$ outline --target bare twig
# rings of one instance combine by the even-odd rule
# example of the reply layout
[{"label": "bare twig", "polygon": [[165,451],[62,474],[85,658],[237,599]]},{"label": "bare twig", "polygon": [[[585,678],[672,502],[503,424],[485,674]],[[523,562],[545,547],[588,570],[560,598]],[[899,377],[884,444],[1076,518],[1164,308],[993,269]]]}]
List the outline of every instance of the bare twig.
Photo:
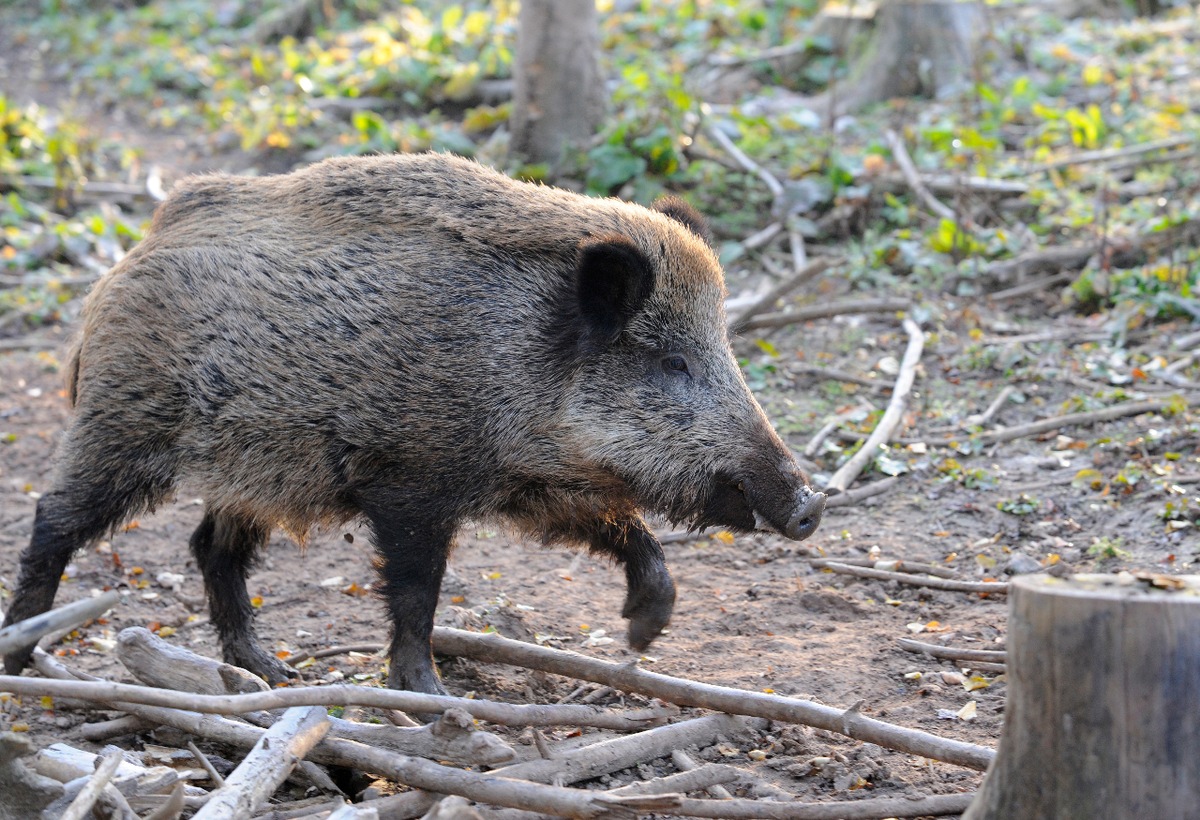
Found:
[{"label": "bare twig", "polygon": [[114,719],[100,722],[83,724],[78,730],[82,738],[91,742],[101,742],[111,738],[138,732],[147,728],[147,724],[138,717],[127,715]]},{"label": "bare twig", "polygon": [[1196,142],[1196,136],[1184,136],[1167,138],[1115,149],[1105,149],[1080,153],[1025,168],[1020,173],[1033,174],[1075,165],[1107,162],[1152,152],[1191,145]]},{"label": "bare twig", "polygon": [[917,798],[890,798],[822,803],[795,803],[742,799],[727,800],[681,799],[676,807],[656,809],[660,813],[727,820],[749,820],[753,818],[766,818],[770,820],[878,820],[882,818],[908,818],[926,816],[958,815],[966,810],[974,798],[974,793],[953,795],[939,795]]},{"label": "bare twig", "polygon": [[1160,412],[1171,405],[1171,401],[1161,400],[1122,403],[1100,410],[1068,414],[1048,418],[1022,425],[982,433],[977,437],[984,442],[999,443],[1055,430],[1065,427],[1090,425],[1095,423],[1148,413]]},{"label": "bare twig", "polygon": [[880,446],[886,443],[902,421],[908,394],[911,389],[924,346],[924,333],[913,320],[905,318],[902,324],[910,339],[904,355],[888,406],[874,430],[858,451],[833,475],[828,483],[828,488],[838,491],[845,491],[878,452]]},{"label": "bare twig", "polygon": [[434,630],[434,647],[436,652],[514,665],[602,683],[630,692],[638,692],[675,703],[813,726],[893,749],[982,770],[994,756],[994,752],[984,747],[941,738],[930,734],[889,724],[849,711],[797,699],[712,685],[645,671],[632,664],[622,665],[569,652],[528,644],[491,634],[485,635],[439,627]]},{"label": "bare twig", "polygon": [[46,680],[0,675],[0,690],[20,694],[46,695],[112,703],[119,702],[188,710],[208,714],[234,714],[298,706],[366,706],[424,713],[440,713],[455,706],[477,718],[507,725],[578,725],[629,731],[644,728],[674,713],[671,709],[650,708],[620,712],[597,707],[569,704],[563,705],[513,704],[350,685],[304,687],[234,695],[200,695],[105,681]]},{"label": "bare twig", "polygon": [[120,593],[115,590],[111,590],[93,598],[84,599],[10,625],[0,630],[0,654],[5,654],[34,644],[43,636],[60,629],[73,628],[101,615],[114,606],[120,601]]},{"label": "bare twig", "polygon": [[1032,293],[1042,292],[1056,286],[1070,282],[1072,278],[1070,274],[1064,273],[1056,273],[1045,277],[1009,288],[988,294],[988,298],[995,302],[1008,301]]},{"label": "bare twig", "polygon": [[812,437],[803,450],[803,455],[811,459],[817,454],[822,444],[834,430],[849,418],[859,413],[870,412],[871,406],[867,404],[860,404],[854,407],[832,415],[825,423]]},{"label": "bare twig", "polygon": [[90,815],[93,807],[123,761],[123,751],[118,748],[110,748],[97,760],[95,773],[91,777],[89,781],[70,804],[59,820],[82,820]]},{"label": "bare twig", "polygon": [[729,318],[728,323],[732,332],[737,333],[744,329],[751,318],[771,309],[778,301],[813,279],[841,260],[834,258],[827,257],[814,259],[789,278],[776,285],[760,298],[734,316]]},{"label": "bare twig", "polygon": [[967,427],[976,426],[981,427],[987,424],[1002,408],[1012,395],[1016,392],[1016,388],[1011,385],[1006,385],[983,413],[976,416],[969,416],[962,422],[961,427]]},{"label": "bare twig", "polygon": [[221,774],[214,768],[211,762],[208,758],[195,744],[193,740],[188,740],[187,747],[197,761],[207,773],[211,782],[219,789],[224,785],[225,781]]},{"label": "bare twig", "polygon": [[787,372],[807,374],[830,380],[860,385],[868,388],[875,392],[884,392],[892,390],[892,384],[868,377],[835,368],[796,362],[787,363],[785,368]]},{"label": "bare twig", "polygon": [[244,817],[251,814],[265,802],[297,765],[329,731],[330,723],[324,709],[318,706],[289,708],[277,723],[261,737],[239,766],[212,795],[203,808],[194,815],[195,820],[216,820],[229,817]]},{"label": "bare twig", "polygon": [[952,569],[931,564],[900,560],[861,558],[839,558],[837,559],[811,559],[809,564],[815,568],[824,568],[831,563],[857,567],[866,567],[884,571],[906,573],[923,573],[943,578],[952,579],[957,578],[957,573]]},{"label": "bare twig", "polygon": [[852,506],[868,498],[882,494],[892,489],[900,480],[899,476],[891,476],[854,489],[839,493],[830,497],[826,503],[826,509],[830,509],[843,506]]},{"label": "bare twig", "polygon": [[284,662],[295,667],[309,660],[315,660],[344,654],[357,653],[376,654],[387,645],[379,643],[371,643],[369,644],[355,644],[331,647],[323,650],[299,654],[287,658]]},{"label": "bare twig", "polygon": [[878,570],[868,567],[860,567],[827,560],[822,566],[832,572],[877,580],[892,581],[913,586],[918,586],[950,591],[1005,594],[1008,589],[1008,584],[1003,582],[974,582],[935,578],[927,578],[911,574]]},{"label": "bare twig", "polygon": [[800,307],[787,312],[763,314],[749,320],[741,327],[741,332],[765,328],[775,328],[808,321],[844,315],[871,313],[893,313],[911,309],[912,303],[905,299],[859,299]]},{"label": "bare twig", "polygon": [[926,187],[908,153],[903,141],[898,134],[889,129],[885,132],[885,136],[895,160],[907,182],[917,196],[926,206],[929,210],[942,219],[957,222],[957,215],[954,210],[938,200]]},{"label": "bare twig", "polygon": [[725,792],[724,798],[731,795],[720,785],[742,779],[743,773],[735,767],[721,764],[706,764],[675,774],[633,783],[611,791],[612,795],[633,795],[678,793],[683,794],[704,789],[712,793],[719,789]]},{"label": "bare twig", "polygon": [[710,137],[724,150],[745,170],[758,176],[767,186],[775,200],[779,201],[784,195],[784,190],[782,185],[775,176],[752,160],[744,153],[736,145],[716,124],[710,124],[707,131]]},{"label": "bare twig", "polygon": [[942,646],[901,637],[898,641],[899,646],[907,651],[917,653],[929,655],[933,657],[951,660],[974,661],[988,662],[1003,665],[1006,661],[1006,651],[971,649],[966,649]]},{"label": "bare twig", "polygon": [[[676,767],[685,773],[693,771],[700,767],[683,749],[677,749],[671,752],[672,760]],[[712,797],[720,799],[728,799],[732,797],[729,791],[722,786],[713,784],[705,788]],[[686,789],[679,790],[686,793]]]}]

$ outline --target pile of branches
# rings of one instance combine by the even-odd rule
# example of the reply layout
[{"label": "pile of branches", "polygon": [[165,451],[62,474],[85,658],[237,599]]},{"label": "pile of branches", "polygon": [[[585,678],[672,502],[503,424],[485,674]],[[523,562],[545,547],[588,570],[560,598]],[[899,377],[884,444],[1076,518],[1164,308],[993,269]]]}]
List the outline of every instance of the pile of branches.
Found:
[{"label": "pile of branches", "polygon": [[[200,656],[135,626],[119,633],[116,656],[141,686],[105,680],[72,669],[39,647],[32,664],[41,677],[0,676],[0,692],[52,702],[55,708],[125,713],[82,726],[82,737],[95,744],[156,728],[155,740],[174,739],[175,750],[158,748],[153,761],[110,744],[99,755],[58,743],[35,752],[25,734],[0,734],[0,816],[60,818],[226,818],[230,817],[433,818],[534,817],[633,818],[646,813],[711,818],[881,818],[959,814],[970,804],[973,794],[815,803],[802,801],[758,779],[751,770],[723,764],[697,764],[688,752],[768,731],[772,722],[806,725],[891,749],[983,771],[991,761],[993,750],[874,720],[858,712],[777,695],[727,688],[646,671],[633,662],[622,664],[488,634],[438,627],[433,638],[437,653],[555,674],[654,699],[644,708],[613,708],[584,703],[516,704],[342,684],[271,689],[248,671]],[[113,604],[116,592],[0,630],[0,652],[31,643],[43,634],[77,625]],[[351,804],[329,774],[348,771],[390,780],[402,788],[398,794]],[[572,786],[666,757],[679,772],[612,789]],[[548,743],[539,726],[601,729],[603,740],[586,745]],[[239,765],[223,777],[197,743],[245,753]],[[269,803],[288,778],[315,789],[318,796],[288,803]],[[359,722],[329,715],[333,706],[379,709],[390,723]],[[523,754],[485,724],[530,730],[535,743]],[[147,764],[165,758],[197,764],[190,770]],[[759,795],[756,799],[734,797],[726,787]]]}]

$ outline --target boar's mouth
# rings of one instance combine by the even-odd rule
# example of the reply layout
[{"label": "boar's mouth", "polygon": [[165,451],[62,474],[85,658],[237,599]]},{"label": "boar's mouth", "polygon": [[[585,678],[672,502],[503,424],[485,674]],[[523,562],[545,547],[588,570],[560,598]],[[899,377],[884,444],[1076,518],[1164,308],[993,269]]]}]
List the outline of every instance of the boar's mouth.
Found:
[{"label": "boar's mouth", "polygon": [[787,499],[757,499],[750,483],[727,474],[719,474],[713,478],[709,494],[694,525],[699,529],[711,526],[723,526],[746,531],[766,531],[781,534],[793,540],[804,540],[812,535],[820,523],[827,499],[824,493],[815,491],[803,484]]}]

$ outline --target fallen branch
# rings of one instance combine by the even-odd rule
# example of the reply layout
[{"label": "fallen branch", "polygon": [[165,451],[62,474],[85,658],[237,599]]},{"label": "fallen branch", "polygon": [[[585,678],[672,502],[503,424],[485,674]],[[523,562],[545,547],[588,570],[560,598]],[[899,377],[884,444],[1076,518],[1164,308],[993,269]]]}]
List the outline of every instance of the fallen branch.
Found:
[{"label": "fallen branch", "polygon": [[758,176],[767,186],[776,202],[780,201],[784,195],[784,188],[775,176],[752,160],[734,144],[732,140],[715,124],[711,124],[706,131],[710,137],[724,150],[745,170]]},{"label": "fallen branch", "polygon": [[[1086,425],[1154,412],[1160,412],[1172,405],[1172,401],[1164,400],[1123,403],[1099,410],[1061,415],[1013,427],[984,432],[976,436],[979,440],[990,443],[1001,443],[1032,435],[1036,435],[1065,427]],[[949,445],[954,440],[946,440],[942,445]]]},{"label": "fallen branch", "polygon": [[1035,293],[1047,290],[1052,287],[1069,283],[1073,277],[1067,273],[1055,273],[1043,278],[987,294],[987,298],[995,302],[1008,301],[1031,293]]},{"label": "fallen branch", "polygon": [[82,820],[90,815],[93,807],[109,783],[123,761],[123,752],[118,748],[110,748],[97,760],[96,770],[82,790],[75,797],[60,818],[60,820]]},{"label": "fallen branch", "polygon": [[230,817],[245,817],[257,810],[277,789],[298,764],[330,730],[330,724],[324,709],[318,706],[289,708],[275,725],[264,733],[234,772],[213,792],[203,808],[194,815],[195,820],[219,820]]},{"label": "fallen branch", "polygon": [[656,809],[659,813],[726,820],[750,820],[756,818],[766,818],[770,820],[880,820],[884,818],[904,818],[957,815],[965,811],[975,797],[973,793],[931,796],[916,798],[889,798],[821,803],[792,803],[746,799],[712,800],[689,798],[680,799],[677,806],[667,809]]},{"label": "fallen branch", "polygon": [[634,783],[611,791],[615,795],[633,795],[678,793],[682,794],[702,790],[714,790],[723,784],[737,781],[743,777],[743,772],[735,767],[722,764],[706,764],[679,773]]},{"label": "fallen branch", "polygon": [[949,660],[980,661],[1004,665],[1008,654],[1004,651],[975,649],[966,649],[942,646],[906,638],[899,638],[898,643],[901,648],[907,651]]},{"label": "fallen branch", "polygon": [[747,321],[741,329],[742,333],[758,329],[782,327],[798,323],[837,316],[870,313],[895,313],[911,309],[913,303],[902,299],[857,299],[796,308],[788,312],[763,314]]},{"label": "fallen branch", "polygon": [[824,508],[829,509],[838,507],[854,505],[868,498],[880,495],[892,489],[901,479],[897,476],[891,476],[848,491],[838,493],[829,497]]},{"label": "fallen branch", "polygon": [[[705,747],[716,742],[719,737],[735,737],[751,729],[765,728],[765,721],[755,721],[718,713],[600,742],[578,749],[562,752],[551,759],[535,759],[496,770],[494,775],[556,785],[565,785],[591,779],[669,755],[676,749],[691,746]],[[436,800],[435,795],[422,793],[406,793],[374,802],[383,817],[416,817],[428,810]]]},{"label": "fallen branch", "polygon": [[202,656],[162,639],[149,630],[141,627],[131,627],[122,630],[117,637],[116,654],[121,663],[142,683],[156,688],[190,692],[203,695],[222,695],[270,691],[270,687],[261,679],[247,670]]},{"label": "fallen branch", "polygon": [[1000,410],[1009,399],[1016,391],[1015,387],[1011,385],[1006,385],[982,414],[967,417],[962,423],[961,427],[981,427],[987,424]]},{"label": "fallen branch", "polygon": [[952,579],[957,578],[957,573],[952,569],[931,564],[899,560],[893,560],[883,559],[879,560],[867,558],[859,559],[852,558],[824,559],[810,559],[810,565],[815,568],[824,568],[831,563],[855,567],[865,567],[885,571],[905,573],[924,573],[938,577]]},{"label": "fallen branch", "polygon": [[629,692],[635,692],[679,704],[812,726],[892,749],[983,771],[994,756],[993,750],[868,718],[855,711],[839,709],[798,699],[707,684],[643,670],[632,663],[622,665],[569,652],[507,639],[495,634],[479,634],[436,626],[433,637],[435,652],[493,662],[504,663],[605,684]]},{"label": "fallen branch", "polygon": [[387,645],[378,643],[369,644],[356,644],[332,647],[322,650],[294,655],[287,658],[283,661],[294,668],[310,660],[317,660],[344,654],[359,653],[376,654]]},{"label": "fallen branch", "polygon": [[829,257],[823,257],[812,260],[793,275],[773,287],[764,295],[742,310],[735,316],[729,317],[728,324],[732,333],[741,333],[751,318],[771,309],[777,301],[787,296],[828,269],[842,260]]},{"label": "fallen branch", "polygon": [[[676,767],[685,773],[692,771],[700,767],[686,752],[681,749],[677,749],[672,751],[671,755],[672,761]],[[721,785],[711,785],[705,789],[712,797],[723,799],[728,799],[732,797],[729,791]],[[679,790],[686,793],[687,790]]]},{"label": "fallen branch", "polygon": [[829,435],[845,421],[856,414],[869,412],[872,408],[869,404],[861,404],[855,407],[848,409],[830,416],[823,426],[814,434],[803,450],[803,455],[808,458],[813,458]]},{"label": "fallen branch", "polygon": [[94,598],[83,599],[13,624],[0,630],[0,655],[7,654],[34,644],[45,635],[61,629],[75,628],[84,623],[100,616],[120,602],[120,593],[113,589]]},{"label": "fallen branch", "polygon": [[888,406],[874,430],[856,453],[834,473],[826,486],[830,489],[843,492],[855,480],[865,467],[877,454],[880,447],[887,442],[902,421],[907,400],[924,347],[924,333],[913,320],[905,318],[902,324],[910,339],[904,355]]},{"label": "fallen branch", "polygon": [[1166,138],[1117,149],[1105,149],[1079,153],[1026,168],[1019,172],[1023,174],[1035,174],[1075,165],[1107,162],[1152,152],[1191,145],[1197,141],[1195,136]]},{"label": "fallen branch", "polygon": [[801,373],[813,375],[830,380],[843,382],[865,386],[876,392],[890,391],[893,386],[879,380],[859,375],[836,368],[793,362],[786,365],[786,370],[792,373]]},{"label": "fallen branch", "polygon": [[441,713],[450,708],[459,708],[476,718],[506,725],[552,726],[557,725],[589,726],[626,731],[642,729],[673,714],[674,710],[655,708],[619,712],[591,706],[567,704],[561,705],[513,704],[350,685],[303,687],[233,695],[199,695],[106,681],[50,680],[0,675],[0,692],[72,698],[110,703],[118,702],[192,711],[207,714],[234,714],[299,706],[363,706],[423,713]]},{"label": "fallen branch", "polygon": [[908,185],[929,210],[942,219],[957,223],[958,217],[955,211],[938,200],[928,189],[923,182],[908,153],[903,141],[898,134],[889,129],[884,135],[895,160]]},{"label": "fallen branch", "polygon": [[825,561],[821,567],[836,573],[878,580],[892,581],[913,586],[919,586],[949,591],[1006,594],[1009,584],[1002,582],[974,582],[937,578],[925,578],[900,572],[891,572],[865,567],[854,566],[834,561]]}]

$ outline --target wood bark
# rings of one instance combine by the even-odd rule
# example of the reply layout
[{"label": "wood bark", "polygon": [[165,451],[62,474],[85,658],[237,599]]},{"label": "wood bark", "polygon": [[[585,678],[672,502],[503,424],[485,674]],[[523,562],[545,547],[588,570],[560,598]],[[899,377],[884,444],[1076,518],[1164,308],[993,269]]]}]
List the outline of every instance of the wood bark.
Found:
[{"label": "wood bark", "polygon": [[1200,576],[1156,576],[1142,572],[1139,577],[1090,575],[1065,579],[1025,576],[1014,579],[1010,593],[1008,652],[1008,697],[999,752],[964,820],[1046,817],[1060,820],[1195,817],[1200,790],[1200,644]]},{"label": "wood bark", "polygon": [[511,119],[511,151],[527,161],[557,166],[570,146],[580,146],[592,137],[604,113],[603,79],[599,71],[597,18],[594,0],[524,0],[520,5],[514,70],[514,95]]}]

